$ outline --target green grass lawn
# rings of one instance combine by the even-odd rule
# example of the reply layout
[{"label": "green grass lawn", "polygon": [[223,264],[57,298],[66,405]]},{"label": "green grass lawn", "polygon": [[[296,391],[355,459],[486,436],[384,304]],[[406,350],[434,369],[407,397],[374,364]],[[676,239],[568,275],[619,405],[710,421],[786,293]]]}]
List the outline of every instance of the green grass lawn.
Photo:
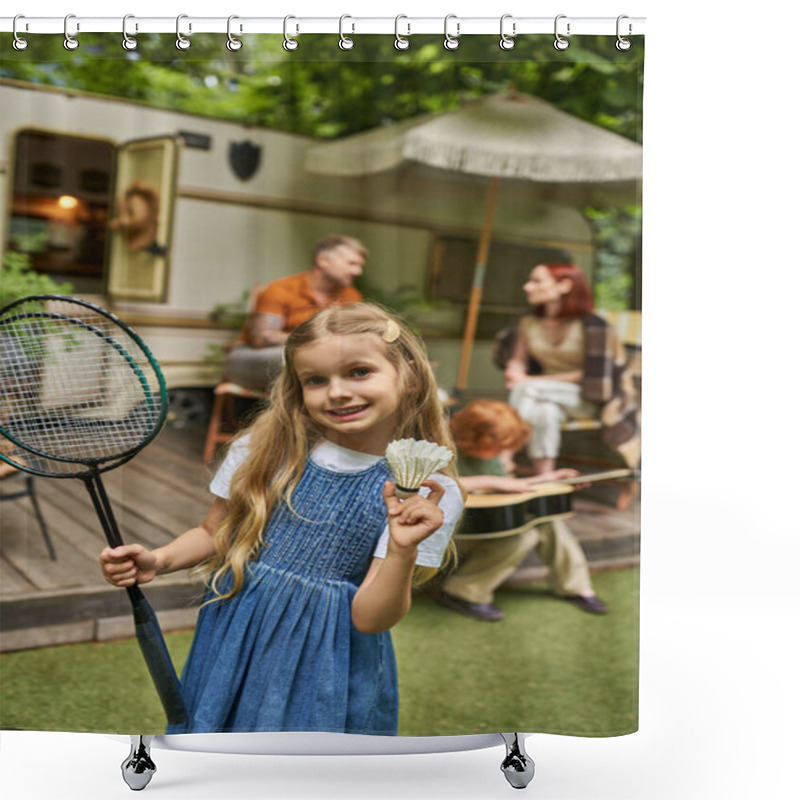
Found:
[{"label": "green grass lawn", "polygon": [[[534,586],[503,590],[496,599],[508,616],[500,623],[481,623],[445,610],[427,597],[416,598],[412,611],[393,631],[400,678],[400,734],[413,735],[478,733],[497,730],[564,733],[579,735],[620,735],[637,729],[638,665],[638,569],[596,575],[595,588],[611,609],[603,618],[588,614]],[[143,733],[164,731],[164,716],[134,639],[109,643],[69,645],[0,655],[1,700],[0,723],[3,727],[43,730]],[[189,650],[191,632],[167,634],[166,639],[179,671]]]}]

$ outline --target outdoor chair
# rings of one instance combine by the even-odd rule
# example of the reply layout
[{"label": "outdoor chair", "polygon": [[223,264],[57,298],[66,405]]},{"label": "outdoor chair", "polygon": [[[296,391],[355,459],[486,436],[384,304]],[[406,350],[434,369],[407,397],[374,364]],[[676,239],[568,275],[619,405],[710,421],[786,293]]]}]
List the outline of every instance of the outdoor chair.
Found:
[{"label": "outdoor chair", "polygon": [[6,482],[20,477],[24,483],[24,487],[14,491],[6,493],[0,489],[0,501],[7,501],[29,497],[49,556],[51,560],[57,560],[57,555],[48,530],[36,495],[34,479],[32,475],[27,474],[4,462],[0,461],[0,485],[4,486]]},{"label": "outdoor chair", "polygon": [[213,460],[216,448],[220,444],[228,442],[233,438],[237,424],[235,398],[259,399],[262,394],[231,382],[223,382],[214,387],[214,400],[203,453],[203,459],[205,463],[209,463]]}]

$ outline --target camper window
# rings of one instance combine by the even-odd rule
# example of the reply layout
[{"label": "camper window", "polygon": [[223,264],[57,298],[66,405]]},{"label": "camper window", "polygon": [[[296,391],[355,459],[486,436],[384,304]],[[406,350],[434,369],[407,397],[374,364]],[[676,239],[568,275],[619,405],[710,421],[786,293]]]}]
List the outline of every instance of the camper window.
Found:
[{"label": "camper window", "polygon": [[13,178],[10,189],[9,216],[6,227],[6,249],[28,254],[35,270],[69,281],[79,292],[100,293],[103,288],[108,217],[111,200],[111,182],[115,158],[115,147],[110,141],[25,128],[16,134],[13,144]]}]

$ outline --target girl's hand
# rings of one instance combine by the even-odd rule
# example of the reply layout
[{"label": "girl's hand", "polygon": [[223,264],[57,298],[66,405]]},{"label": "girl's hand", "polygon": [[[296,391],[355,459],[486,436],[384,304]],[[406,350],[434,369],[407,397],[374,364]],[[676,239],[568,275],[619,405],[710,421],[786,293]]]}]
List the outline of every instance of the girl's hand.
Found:
[{"label": "girl's hand", "polygon": [[427,498],[417,495],[401,501],[395,494],[395,484],[388,481],[384,484],[383,497],[386,504],[389,522],[390,543],[404,549],[415,548],[438,529],[443,524],[444,515],[438,504],[444,495],[444,488],[435,480],[429,480],[421,484],[431,490]]},{"label": "girl's hand", "polygon": [[157,573],[159,565],[156,555],[139,544],[134,544],[112,548],[106,547],[101,553],[99,559],[104,578],[109,583],[118,587],[124,587],[151,582]]}]

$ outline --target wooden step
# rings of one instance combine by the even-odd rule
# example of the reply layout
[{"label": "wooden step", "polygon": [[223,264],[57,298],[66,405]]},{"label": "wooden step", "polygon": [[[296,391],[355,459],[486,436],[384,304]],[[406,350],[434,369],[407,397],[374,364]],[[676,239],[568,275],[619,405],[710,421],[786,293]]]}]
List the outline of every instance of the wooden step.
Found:
[{"label": "wooden step", "polygon": [[[82,587],[66,590],[27,592],[4,599],[0,605],[2,620],[1,652],[60,644],[121,638],[134,635],[133,621],[126,592],[108,585],[95,587]],[[192,626],[202,599],[203,585],[198,579],[188,579],[184,576],[166,576],[142,588],[157,614],[163,630],[183,629]]]}]

